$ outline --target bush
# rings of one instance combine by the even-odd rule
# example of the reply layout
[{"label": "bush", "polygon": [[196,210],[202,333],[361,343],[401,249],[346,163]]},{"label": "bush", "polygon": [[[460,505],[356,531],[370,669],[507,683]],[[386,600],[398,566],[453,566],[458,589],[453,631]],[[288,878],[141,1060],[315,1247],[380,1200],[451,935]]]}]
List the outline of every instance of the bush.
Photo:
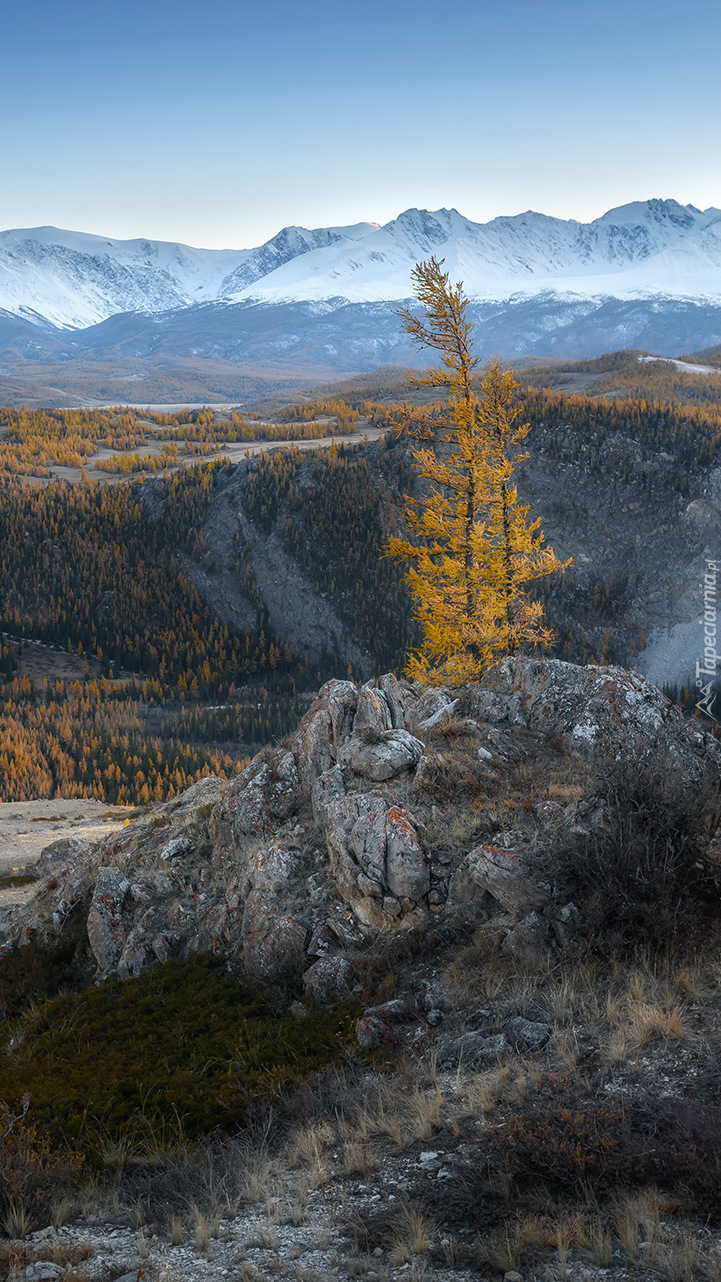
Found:
[{"label": "bush", "polygon": [[585,937],[591,949],[605,955],[629,955],[638,950],[659,949],[698,943],[719,895],[721,868],[709,851],[709,837],[718,824],[719,788],[708,776],[693,784],[684,780],[670,761],[659,755],[641,760],[610,761],[598,768],[579,818],[580,833],[561,828],[553,845],[536,860],[538,874],[551,883],[562,902],[573,901],[582,913]]},{"label": "bush", "polygon": [[5,1102],[0,1102],[0,1212],[7,1223],[13,1217],[31,1226],[37,1222],[50,1197],[60,1185],[74,1182],[81,1168],[83,1160],[81,1154],[67,1151],[54,1152],[48,1133],[39,1134],[34,1126],[25,1124],[24,1119],[29,1103],[27,1096],[23,1102],[23,1112],[14,1116]]},{"label": "bush", "polygon": [[633,1146],[629,1143],[627,1118],[622,1104],[615,1100],[589,1098],[570,1076],[548,1075],[515,1106],[504,1121],[493,1126],[489,1133],[492,1157],[517,1184],[536,1183],[540,1178],[554,1192],[567,1193],[584,1184],[595,1191],[611,1191],[630,1178],[633,1161]]},{"label": "bush", "polygon": [[309,1010],[304,1019],[275,1015],[266,998],[227,975],[208,957],[194,957],[185,962],[170,962],[136,979],[108,982],[88,991],[58,996],[6,1026],[5,1043],[0,1050],[0,1096],[16,1107],[26,1092],[30,1094],[34,1121],[48,1129],[54,1141],[65,1140],[96,1152],[120,1136],[136,1140],[165,1131],[192,1138],[217,1130],[235,1130],[255,1101],[289,1088],[310,1073],[342,1059],[355,1021],[349,1011]]}]

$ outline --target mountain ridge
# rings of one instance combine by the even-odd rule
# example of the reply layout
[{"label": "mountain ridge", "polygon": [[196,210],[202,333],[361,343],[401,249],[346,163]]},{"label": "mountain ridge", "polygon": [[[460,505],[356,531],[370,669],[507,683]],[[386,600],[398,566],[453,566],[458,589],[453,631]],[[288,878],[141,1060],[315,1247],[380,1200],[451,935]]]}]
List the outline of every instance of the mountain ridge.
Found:
[{"label": "mountain ridge", "polygon": [[176,242],[138,238],[126,240],[47,227],[0,231],[0,311],[59,329],[83,329],[123,312],[161,313],[209,302],[384,302],[412,296],[411,269],[416,261],[433,253],[444,257],[452,276],[460,276],[470,297],[497,302],[551,292],[561,296],[631,298],[649,295],[721,300],[721,210],[656,199],[623,205],[586,224],[529,211],[476,224],[454,209],[426,210],[410,208],[383,226],[369,222],[322,228],[285,227],[261,246],[247,249],[201,249]]}]

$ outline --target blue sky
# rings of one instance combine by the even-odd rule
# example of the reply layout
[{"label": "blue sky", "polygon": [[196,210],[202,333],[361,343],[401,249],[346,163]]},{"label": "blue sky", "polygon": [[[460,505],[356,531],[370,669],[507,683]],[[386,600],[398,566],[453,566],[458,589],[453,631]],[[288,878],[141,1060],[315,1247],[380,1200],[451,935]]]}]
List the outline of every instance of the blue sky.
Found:
[{"label": "blue sky", "polygon": [[445,0],[366,0],[366,4],[289,0],[122,3],[38,0],[4,13],[0,137],[0,228],[49,224],[118,236],[142,235],[216,247],[259,244],[289,222],[312,226],[392,218],[407,207],[454,206],[475,220],[528,209],[585,220],[625,201],[656,196],[721,207],[720,3],[707,0],[685,7],[662,0],[609,0],[604,4],[562,0]]}]

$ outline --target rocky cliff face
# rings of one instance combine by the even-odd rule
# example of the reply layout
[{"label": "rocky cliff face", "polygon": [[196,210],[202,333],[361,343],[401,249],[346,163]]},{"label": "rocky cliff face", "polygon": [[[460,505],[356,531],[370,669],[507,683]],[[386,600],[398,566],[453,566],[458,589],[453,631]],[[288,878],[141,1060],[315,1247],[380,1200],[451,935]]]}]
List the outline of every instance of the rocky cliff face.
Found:
[{"label": "rocky cliff face", "polygon": [[[348,681],[327,681],[288,743],[262,752],[231,782],[209,777],[96,845],[46,850],[39,871],[44,879],[30,902],[4,910],[0,924],[3,951],[60,938],[70,917],[85,916],[92,978],[132,977],[173,957],[200,951],[221,955],[256,980],[311,992],[325,1003],[353,993],[359,949],[419,926],[437,940],[463,923],[483,932],[494,948],[522,957],[562,957],[584,929],[574,905],[561,903],[533,876],[528,857],[559,826],[578,822],[576,781],[598,760],[662,754],[668,769],[693,782],[706,767],[721,768],[721,749],[639,676],[617,668],[588,667],[520,657],[503,661],[461,694],[439,689],[423,691],[388,675],[359,687]],[[371,1012],[369,1029],[358,1033],[372,1042],[380,1016]]]}]

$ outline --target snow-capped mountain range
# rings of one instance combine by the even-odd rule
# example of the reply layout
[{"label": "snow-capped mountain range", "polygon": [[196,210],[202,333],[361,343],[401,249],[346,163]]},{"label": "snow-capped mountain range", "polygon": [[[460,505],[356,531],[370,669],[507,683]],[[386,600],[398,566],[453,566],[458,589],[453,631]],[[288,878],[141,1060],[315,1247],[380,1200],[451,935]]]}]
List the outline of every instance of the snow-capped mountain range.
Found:
[{"label": "snow-capped mountain range", "polygon": [[48,227],[0,232],[0,310],[46,328],[82,330],[125,312],[155,315],[210,303],[227,305],[311,303],[334,309],[344,303],[381,303],[410,297],[412,265],[431,254],[444,259],[453,279],[463,280],[468,295],[482,303],[516,302],[550,294],[564,301],[678,299],[721,305],[721,210],[682,206],[673,200],[652,200],[621,206],[586,224],[530,212],[476,224],[454,210],[408,210],[384,226],[368,223],[311,230],[288,226],[259,248],[242,250],[202,250],[171,242],[113,239]]}]

